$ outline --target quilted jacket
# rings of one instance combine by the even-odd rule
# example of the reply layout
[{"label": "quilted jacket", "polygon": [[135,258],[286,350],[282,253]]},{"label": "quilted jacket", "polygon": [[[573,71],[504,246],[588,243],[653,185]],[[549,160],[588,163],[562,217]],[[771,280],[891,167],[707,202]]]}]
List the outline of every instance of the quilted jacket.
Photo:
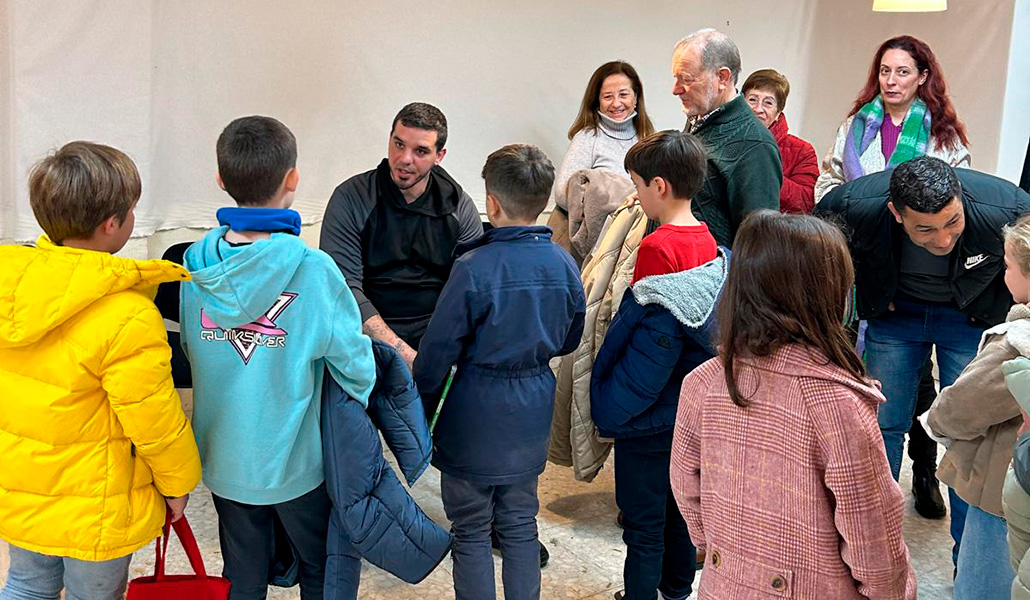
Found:
[{"label": "quilted jacket", "polygon": [[[365,559],[409,583],[417,583],[434,570],[450,549],[452,536],[429,518],[408,494],[384,456],[380,436],[386,441],[408,485],[412,486],[430,464],[432,443],[420,396],[407,367],[396,351],[384,343],[373,339],[372,346],[376,364],[376,382],[369,399],[367,413],[362,403],[347,396],[332,377],[324,377],[322,401],[322,434],[327,490],[333,504],[328,545],[328,572],[337,572],[333,565],[341,551],[341,544],[349,540]],[[337,597],[337,582],[326,579],[327,598]],[[342,527],[347,535],[339,536],[336,527]]]},{"label": "quilted jacket", "polygon": [[559,363],[548,460],[556,464],[573,467],[575,479],[589,482],[598,474],[611,450],[612,440],[601,437],[591,417],[590,392],[592,366],[608,329],[630,284],[636,262],[637,250],[649,222],[639,204],[626,203],[612,214],[612,218],[602,232],[593,254],[587,258],[582,273],[582,280],[586,297],[586,315],[584,329],[580,344],[573,353],[562,357]]},{"label": "quilted jacket", "polygon": [[780,193],[780,211],[792,213],[811,213],[814,206],[814,187],[820,172],[817,156],[812,144],[789,133],[786,117],[782,114],[769,128],[775,138],[780,151],[783,177]]},{"label": "quilted jacket", "polygon": [[58,246],[42,235],[35,248],[0,245],[0,537],[18,547],[43,554],[99,561],[128,555],[158,536],[165,519],[165,496],[180,496],[192,491],[200,479],[200,463],[195,440],[172,381],[164,323],[151,298],[159,283],[190,278],[185,269],[163,260],[134,261],[104,253]]}]

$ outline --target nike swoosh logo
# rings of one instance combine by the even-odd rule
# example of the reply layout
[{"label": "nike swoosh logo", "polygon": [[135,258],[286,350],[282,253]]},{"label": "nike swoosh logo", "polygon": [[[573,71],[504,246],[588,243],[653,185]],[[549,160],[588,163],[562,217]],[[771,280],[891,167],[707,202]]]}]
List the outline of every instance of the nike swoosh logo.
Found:
[{"label": "nike swoosh logo", "polygon": [[964,268],[968,270],[973,268],[979,265],[987,260],[987,256],[983,254],[979,254],[979,255],[968,257],[965,262]]}]

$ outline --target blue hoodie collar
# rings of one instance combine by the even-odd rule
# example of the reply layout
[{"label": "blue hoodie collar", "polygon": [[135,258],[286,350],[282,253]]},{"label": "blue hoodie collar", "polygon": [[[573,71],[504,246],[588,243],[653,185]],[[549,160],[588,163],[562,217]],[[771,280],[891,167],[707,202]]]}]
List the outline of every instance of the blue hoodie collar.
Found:
[{"label": "blue hoodie collar", "polygon": [[301,219],[299,213],[289,209],[267,208],[225,207],[218,210],[216,214],[219,225],[225,226],[234,231],[288,232],[298,236],[301,232]]},{"label": "blue hoodie collar", "polygon": [[509,226],[505,227],[494,228],[473,240],[459,244],[455,250],[455,258],[484,245],[495,242],[509,242],[533,240],[551,241],[552,229],[546,226]]}]

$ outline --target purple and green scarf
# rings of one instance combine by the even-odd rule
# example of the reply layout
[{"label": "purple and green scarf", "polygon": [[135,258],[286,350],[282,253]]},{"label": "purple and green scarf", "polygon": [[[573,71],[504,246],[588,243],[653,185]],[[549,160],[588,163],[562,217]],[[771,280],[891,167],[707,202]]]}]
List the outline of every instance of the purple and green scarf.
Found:
[{"label": "purple and green scarf", "polygon": [[[865,105],[855,114],[845,142],[843,158],[844,177],[847,182],[866,175],[860,160],[862,155],[877,136],[882,125],[885,114],[882,99],[878,96]],[[886,166],[885,170],[890,171],[899,164],[925,154],[930,140],[931,116],[923,100],[916,98],[904,120],[896,148]]]}]

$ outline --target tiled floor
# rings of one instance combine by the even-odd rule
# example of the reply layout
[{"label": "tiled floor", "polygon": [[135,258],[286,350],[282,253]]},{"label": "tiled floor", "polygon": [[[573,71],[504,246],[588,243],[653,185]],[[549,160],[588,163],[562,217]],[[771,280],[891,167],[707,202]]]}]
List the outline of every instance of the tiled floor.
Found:
[{"label": "tiled floor", "polygon": [[[610,468],[606,469],[594,482],[587,484],[574,481],[570,470],[551,465],[540,480],[541,513],[539,518],[540,534],[551,553],[551,563],[542,573],[542,597],[546,599],[605,600],[621,587],[621,570],[625,553],[615,521],[614,484]],[[947,520],[929,521],[916,516],[909,500],[906,509],[905,533],[919,582],[919,598],[924,599],[946,599],[951,597],[950,539]],[[449,558],[419,586],[410,586],[371,566],[364,568],[360,597],[367,600],[392,599],[434,600],[453,597]],[[188,512],[210,573],[218,573],[221,567],[215,515],[208,492],[200,488],[192,497]],[[439,478],[436,470],[431,470],[415,485],[414,494],[429,515],[441,522],[446,522],[439,496]],[[135,555],[130,577],[152,573],[153,565],[153,544]],[[188,565],[181,551],[177,548],[170,553],[169,573],[187,572]],[[298,589],[272,589],[268,597],[274,599],[299,599]],[[7,547],[0,542],[0,584],[7,577]],[[902,486],[908,496],[910,470],[907,463],[903,470]],[[500,560],[496,559],[498,584],[500,577]]]}]

